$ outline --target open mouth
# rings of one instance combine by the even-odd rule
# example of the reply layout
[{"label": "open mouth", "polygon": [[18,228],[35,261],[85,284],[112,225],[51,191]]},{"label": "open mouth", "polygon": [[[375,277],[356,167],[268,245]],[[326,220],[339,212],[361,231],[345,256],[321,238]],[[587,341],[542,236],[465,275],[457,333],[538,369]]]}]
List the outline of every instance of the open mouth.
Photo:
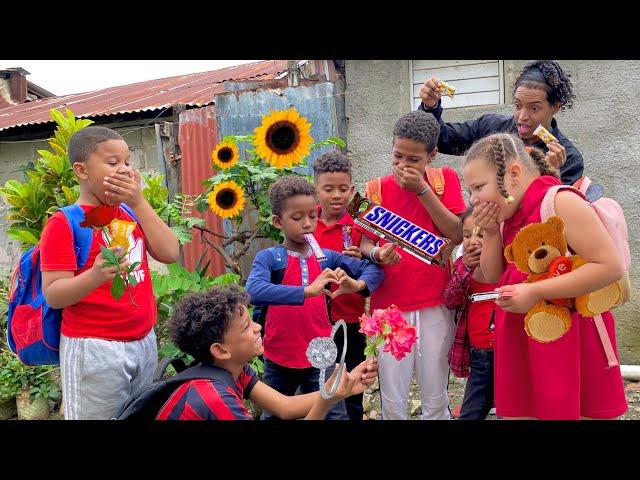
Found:
[{"label": "open mouth", "polygon": [[530,126],[522,124],[518,124],[517,127],[520,134],[525,134],[530,133],[532,132],[532,128]]}]

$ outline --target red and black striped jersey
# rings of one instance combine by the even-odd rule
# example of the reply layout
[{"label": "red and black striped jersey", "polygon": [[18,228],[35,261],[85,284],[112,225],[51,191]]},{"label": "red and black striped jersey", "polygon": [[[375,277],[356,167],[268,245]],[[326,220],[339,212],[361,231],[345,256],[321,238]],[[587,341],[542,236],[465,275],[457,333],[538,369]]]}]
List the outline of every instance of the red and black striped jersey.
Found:
[{"label": "red and black striped jersey", "polygon": [[248,398],[251,391],[259,379],[250,366],[246,364],[238,379],[234,380],[230,372],[215,366],[216,373],[213,380],[209,379],[197,379],[186,382],[177,389],[165,403],[156,417],[157,420],[253,420],[243,402],[243,398]]}]

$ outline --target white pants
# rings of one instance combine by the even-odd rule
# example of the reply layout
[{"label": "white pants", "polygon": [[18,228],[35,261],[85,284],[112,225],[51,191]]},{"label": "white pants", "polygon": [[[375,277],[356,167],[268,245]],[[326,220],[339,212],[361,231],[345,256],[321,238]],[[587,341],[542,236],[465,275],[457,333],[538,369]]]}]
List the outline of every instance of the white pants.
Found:
[{"label": "white pants", "polygon": [[411,352],[398,362],[390,353],[379,351],[378,357],[379,365],[379,379],[383,420],[406,420],[408,416],[408,402],[411,379],[414,372],[420,391],[422,414],[422,420],[449,420],[449,402],[447,390],[449,370],[447,355],[453,340],[454,330],[453,312],[442,305],[409,312],[403,312],[403,317],[417,329],[417,341]]},{"label": "white pants", "polygon": [[152,328],[149,333],[140,340],[128,342],[112,341],[93,338],[71,338],[61,335],[60,351],[61,378],[65,420],[108,420],[117,415],[129,396],[136,393],[152,382],[157,364],[157,345],[155,332]]}]

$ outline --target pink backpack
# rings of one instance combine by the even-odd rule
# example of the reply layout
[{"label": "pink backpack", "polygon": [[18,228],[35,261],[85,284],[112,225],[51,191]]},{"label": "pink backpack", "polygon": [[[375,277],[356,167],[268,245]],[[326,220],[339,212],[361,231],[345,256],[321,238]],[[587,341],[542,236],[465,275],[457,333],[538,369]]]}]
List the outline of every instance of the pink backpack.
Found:
[{"label": "pink backpack", "polygon": [[[631,263],[628,239],[628,231],[625,218],[621,207],[615,200],[608,198],[602,198],[602,187],[592,183],[588,177],[584,177],[575,183],[576,187],[564,185],[553,186],[547,191],[541,205],[541,221],[545,222],[549,217],[555,215],[555,195],[559,190],[568,189],[578,191],[580,196],[586,199],[593,208],[609,234],[621,259],[625,272],[620,281],[622,292],[622,298],[618,305],[624,303],[629,300],[630,292],[629,272]],[[601,315],[597,315],[593,317],[610,367],[618,365],[615,354]]]}]

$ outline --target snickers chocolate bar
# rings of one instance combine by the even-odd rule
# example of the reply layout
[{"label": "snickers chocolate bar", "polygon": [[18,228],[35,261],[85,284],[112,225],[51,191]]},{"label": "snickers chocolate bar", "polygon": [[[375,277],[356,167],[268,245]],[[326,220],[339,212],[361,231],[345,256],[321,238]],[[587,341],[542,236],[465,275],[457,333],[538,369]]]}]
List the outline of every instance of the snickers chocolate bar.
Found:
[{"label": "snickers chocolate bar", "polygon": [[347,208],[355,223],[366,230],[388,241],[396,244],[406,252],[428,264],[444,265],[454,247],[450,240],[436,235],[387,209],[356,193]]}]

